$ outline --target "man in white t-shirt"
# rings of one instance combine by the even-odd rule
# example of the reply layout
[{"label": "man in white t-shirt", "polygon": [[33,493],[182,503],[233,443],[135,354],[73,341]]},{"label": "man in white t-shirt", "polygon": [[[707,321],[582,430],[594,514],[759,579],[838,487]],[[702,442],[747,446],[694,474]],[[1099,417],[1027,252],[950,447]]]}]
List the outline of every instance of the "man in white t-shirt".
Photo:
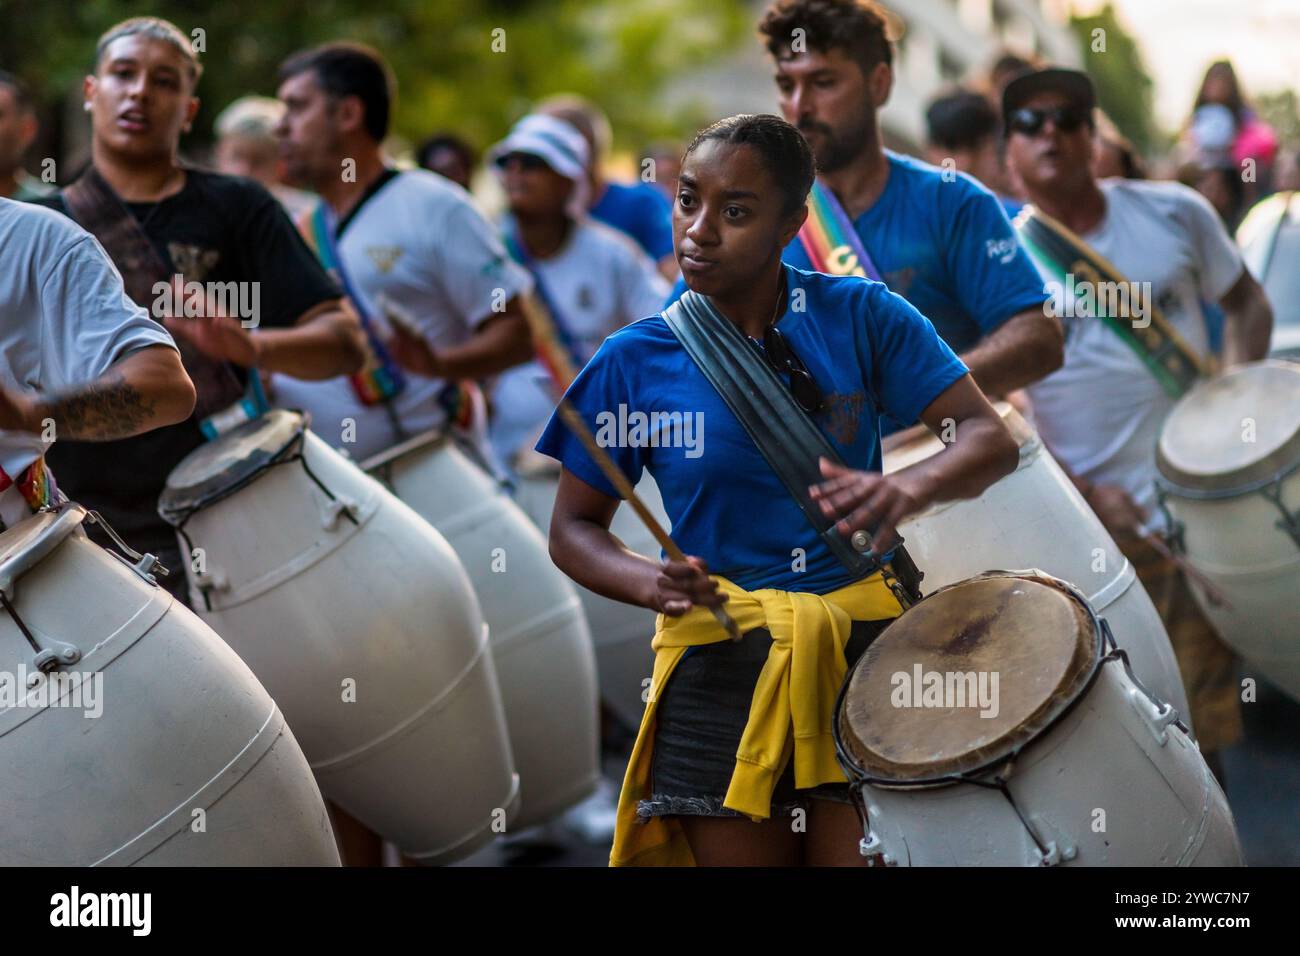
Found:
[{"label": "man in white t-shirt", "polygon": [[[1147,308],[1153,303],[1194,351],[1204,358],[1209,352],[1202,300],[1219,303],[1225,314],[1223,361],[1229,366],[1265,356],[1272,322],[1268,303],[1210,205],[1194,191],[1178,184],[1114,179],[1097,183],[1091,171],[1094,95],[1090,79],[1076,71],[1053,69],[1026,73],[1007,85],[1002,98],[1008,160],[1024,184],[1031,202],[1075,232],[1141,290],[1130,301],[1134,321],[1147,321]],[[1178,658],[1202,750],[1209,756],[1241,735],[1241,723],[1232,657],[1200,613],[1179,571],[1159,557],[1141,537],[1162,527],[1154,506],[1155,450],[1162,421],[1175,402],[1119,334],[1098,318],[1074,316],[1076,302],[1056,295],[1064,309],[1065,359],[1062,368],[1028,387],[1038,431],[1131,562],[1161,612]],[[1053,292],[1057,277],[1044,273],[1048,292]]]},{"label": "man in white t-shirt", "polygon": [[[649,257],[628,236],[587,216],[584,199],[587,182],[588,146],[581,134],[559,118],[535,113],[520,120],[505,139],[490,150],[489,158],[501,175],[509,211],[504,223],[508,250],[532,273],[537,298],[547,311],[575,368],[581,368],[593,356],[606,337],[630,322],[658,313],[670,288]],[[505,371],[491,390],[493,412],[490,435],[493,451],[507,466],[521,448],[531,449],[555,407],[553,385],[539,360]]]},{"label": "man in white t-shirt", "polygon": [[[324,263],[335,271],[363,320],[374,356],[382,361],[385,349],[404,370],[406,385],[385,401],[372,402],[382,384],[377,378],[361,384],[347,376],[317,383],[274,377],[272,401],[311,412],[313,429],[324,440],[361,461],[423,431],[456,423],[482,436],[484,423],[470,424],[460,417],[471,400],[472,383],[532,358],[532,342],[520,298],[532,288],[528,273],[509,259],[498,236],[461,187],[425,170],[399,171],[386,165],[380,144],[387,133],[395,82],[387,65],[375,50],[351,43],[330,43],[293,55],[280,67],[278,96],[286,108],[277,130],[288,179],[316,191],[324,202],[304,231]],[[378,866],[382,852],[378,837],[339,808],[332,806],[345,864]],[[491,456],[483,441],[477,448],[485,462]]]},{"label": "man in white t-shirt", "polygon": [[0,198],[0,356],[0,519],[6,527],[57,499],[42,458],[53,440],[109,441],[185,420],[193,409],[196,394],[169,333],[126,296],[121,277],[96,239],[57,212]]},{"label": "man in white t-shirt", "polygon": [[[278,130],[288,177],[315,190],[327,205],[327,221],[350,299],[370,323],[378,342],[407,367],[405,387],[386,403],[365,404],[348,377],[309,383],[276,376],[273,381],[274,402],[311,411],[314,430],[325,440],[361,461],[408,437],[444,425],[466,395],[454,383],[485,378],[531,359],[533,346],[519,298],[532,288],[528,273],[509,259],[498,236],[461,187],[425,170],[399,171],[386,165],[381,149],[392,101],[392,75],[377,53],[357,45],[329,44],[293,56],[281,68],[278,96],[287,106]],[[389,312],[407,320],[426,347],[409,363],[403,325],[387,321]],[[321,244],[308,230],[309,243]]]}]

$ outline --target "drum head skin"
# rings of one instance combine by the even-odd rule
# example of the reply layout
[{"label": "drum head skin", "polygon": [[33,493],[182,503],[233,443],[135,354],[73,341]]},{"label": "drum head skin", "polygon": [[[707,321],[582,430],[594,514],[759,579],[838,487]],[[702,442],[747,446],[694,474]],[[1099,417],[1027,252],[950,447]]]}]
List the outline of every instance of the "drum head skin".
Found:
[{"label": "drum head skin", "polygon": [[1044,731],[1083,693],[1100,664],[1102,644],[1097,622],[1083,600],[1061,581],[1035,572],[991,572],[939,590],[912,607],[880,636],[857,662],[842,693],[836,722],[841,752],[860,777],[872,782],[913,784],[970,773],[1006,758]]},{"label": "drum head skin", "polygon": [[1157,465],[1167,484],[1192,491],[1228,493],[1239,489],[1244,491],[1300,464],[1300,364],[1280,361],[1265,361],[1251,364],[1195,386],[1172,410],[1163,427],[1157,450]]},{"label": "drum head skin", "polygon": [[172,525],[179,525],[194,512],[225,497],[246,485],[273,465],[291,455],[300,445],[310,420],[304,413],[287,410],[273,410],[257,419],[243,423],[193,451],[179,463],[169,476],[158,506],[159,514]]}]

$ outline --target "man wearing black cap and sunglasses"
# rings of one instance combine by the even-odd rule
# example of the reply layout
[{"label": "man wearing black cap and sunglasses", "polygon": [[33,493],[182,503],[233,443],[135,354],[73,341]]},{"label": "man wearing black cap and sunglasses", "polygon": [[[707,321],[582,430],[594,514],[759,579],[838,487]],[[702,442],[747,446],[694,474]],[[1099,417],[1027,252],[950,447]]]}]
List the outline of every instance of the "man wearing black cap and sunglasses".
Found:
[{"label": "man wearing black cap and sunglasses", "polygon": [[1179,661],[1202,750],[1215,766],[1214,753],[1240,736],[1241,723],[1232,656],[1203,617],[1180,573],[1143,538],[1159,530],[1154,495],[1155,449],[1163,419],[1183,391],[1208,367],[1209,347],[1202,301],[1218,302],[1226,315],[1223,359],[1229,365],[1264,357],[1271,327],[1270,307],[1208,201],[1178,183],[1093,178],[1092,164],[1095,94],[1087,75],[1063,68],[1024,73],[1006,86],[1003,97],[1007,157],[1033,203],[1015,222],[1040,271],[1065,328],[1065,362],[1061,369],[1028,388],[1040,434],[1130,560],[1164,620]]}]

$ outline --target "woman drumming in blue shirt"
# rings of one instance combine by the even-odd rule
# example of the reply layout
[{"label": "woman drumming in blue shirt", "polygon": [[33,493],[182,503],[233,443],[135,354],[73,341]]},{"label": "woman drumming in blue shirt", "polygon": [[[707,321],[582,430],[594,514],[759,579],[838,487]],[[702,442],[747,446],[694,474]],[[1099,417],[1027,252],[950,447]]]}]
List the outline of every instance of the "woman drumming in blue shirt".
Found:
[{"label": "woman drumming in blue shirt", "polygon": [[[901,608],[879,572],[856,582],[819,537],[746,431],[659,315],[633,323],[608,338],[566,395],[633,485],[647,468],[659,487],[685,562],[656,562],[627,550],[608,530],[620,496],[557,415],[536,447],[564,464],[549,536],[556,565],[595,593],[660,611],[647,710],[622,789],[612,865],[859,865],[861,825],[834,757],[830,726],[835,694],[845,672]],[[823,461],[814,497],[846,536],[861,528],[873,536],[876,555],[891,558],[898,522],[938,501],[974,497],[1017,466],[1017,446],[963,365],[912,305],[871,279],[809,273],[781,263],[781,252],[803,223],[815,166],[808,146],[795,128],[773,115],[732,116],[700,132],[685,153],[673,217],[676,256],[687,284],[754,341],[847,465]],[[878,416],[884,412],[901,421],[919,420],[951,440],[942,453],[887,476],[882,475]],[[725,603],[744,636],[731,642],[707,609]]]}]

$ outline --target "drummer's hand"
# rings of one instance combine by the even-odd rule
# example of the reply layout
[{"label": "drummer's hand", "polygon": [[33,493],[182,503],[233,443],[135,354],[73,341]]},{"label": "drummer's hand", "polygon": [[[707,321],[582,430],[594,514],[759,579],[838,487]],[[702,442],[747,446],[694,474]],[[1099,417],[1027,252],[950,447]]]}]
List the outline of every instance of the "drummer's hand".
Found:
[{"label": "drummer's hand", "polygon": [[866,530],[873,539],[872,553],[878,556],[890,550],[898,542],[894,527],[902,520],[925,506],[899,476],[857,470],[842,466],[821,457],[819,461],[822,474],[829,480],[810,488],[811,498],[820,505],[823,515],[837,519],[836,529],[846,537],[858,530]]},{"label": "drummer's hand", "polygon": [[431,378],[445,378],[443,364],[436,352],[423,337],[410,330],[402,322],[392,321],[388,324],[392,331],[385,344],[395,362],[404,369],[415,374]]},{"label": "drummer's hand", "polygon": [[0,429],[11,431],[40,432],[42,426],[38,423],[34,423],[36,405],[33,399],[16,390],[0,387]]},{"label": "drummer's hand", "polygon": [[1085,499],[1112,536],[1118,537],[1139,535],[1141,527],[1149,516],[1122,487],[1114,485],[1094,484],[1089,490]]},{"label": "drummer's hand", "polygon": [[185,340],[210,357],[230,362],[242,367],[249,368],[258,365],[259,350],[257,338],[235,318],[223,315],[195,317],[164,317],[163,323],[169,332],[176,338]]},{"label": "drummer's hand", "polygon": [[[256,366],[260,357],[259,342],[241,320],[221,311],[209,296],[203,303],[202,316],[169,315],[162,317],[162,323],[173,336],[189,343],[206,355],[247,368]],[[183,279],[174,278],[172,301],[179,303],[187,301]]]},{"label": "drummer's hand", "polygon": [[655,591],[651,598],[652,607],[666,615],[675,617],[685,614],[694,606],[715,607],[720,606],[727,600],[727,596],[719,591],[717,582],[709,577],[707,566],[701,557],[688,556],[686,563],[667,559],[660,567],[660,571],[655,581]]}]

